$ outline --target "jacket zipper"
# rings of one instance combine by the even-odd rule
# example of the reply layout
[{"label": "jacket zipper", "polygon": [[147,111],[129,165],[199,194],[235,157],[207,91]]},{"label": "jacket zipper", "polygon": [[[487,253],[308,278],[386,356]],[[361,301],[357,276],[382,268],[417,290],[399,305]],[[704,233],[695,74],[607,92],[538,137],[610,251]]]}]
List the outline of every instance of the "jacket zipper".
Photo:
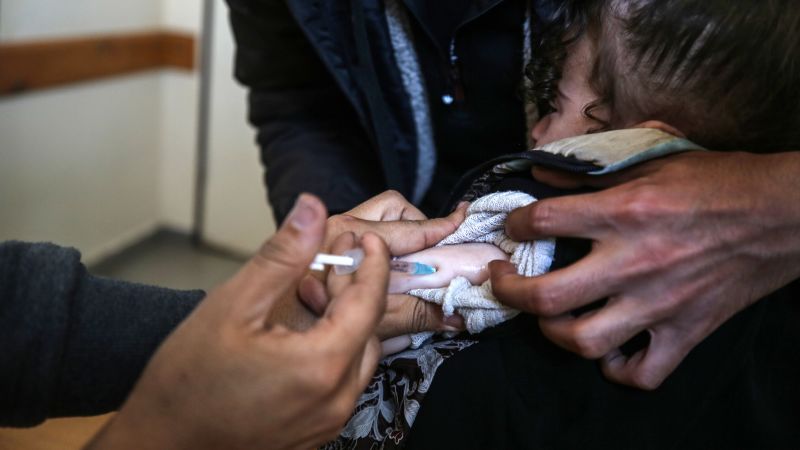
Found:
[{"label": "jacket zipper", "polygon": [[458,56],[456,52],[456,39],[454,35],[450,40],[448,52],[448,59],[449,65],[446,70],[450,87],[449,92],[443,95],[442,100],[445,105],[451,105],[457,102],[462,104],[465,100],[465,92],[458,62]]},{"label": "jacket zipper", "polygon": [[[459,65],[459,59],[456,50],[456,36],[461,26],[459,25],[456,29],[449,43],[448,54],[448,60],[449,66],[445,68],[449,84],[449,92],[442,95],[441,99],[444,104],[449,106],[456,103],[460,104],[466,101],[465,91]],[[482,16],[502,2],[498,1],[487,9],[471,19],[473,21]]]}]

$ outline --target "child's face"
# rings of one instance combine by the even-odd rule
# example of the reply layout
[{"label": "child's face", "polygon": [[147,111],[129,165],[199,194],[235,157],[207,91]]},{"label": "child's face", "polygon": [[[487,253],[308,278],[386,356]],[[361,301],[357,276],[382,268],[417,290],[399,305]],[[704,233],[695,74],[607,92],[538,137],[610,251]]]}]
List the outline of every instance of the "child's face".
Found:
[{"label": "child's face", "polygon": [[552,105],[555,110],[540,119],[532,131],[532,137],[534,141],[534,147],[540,147],[551,142],[566,138],[585,134],[602,126],[601,122],[597,120],[608,120],[608,112],[604,110],[602,105],[593,109],[592,114],[596,119],[588,117],[584,112],[586,105],[598,99],[598,95],[594,92],[589,83],[593,62],[593,46],[591,41],[588,37],[584,36],[568,47],[563,69],[562,77],[559,82],[557,96]]}]

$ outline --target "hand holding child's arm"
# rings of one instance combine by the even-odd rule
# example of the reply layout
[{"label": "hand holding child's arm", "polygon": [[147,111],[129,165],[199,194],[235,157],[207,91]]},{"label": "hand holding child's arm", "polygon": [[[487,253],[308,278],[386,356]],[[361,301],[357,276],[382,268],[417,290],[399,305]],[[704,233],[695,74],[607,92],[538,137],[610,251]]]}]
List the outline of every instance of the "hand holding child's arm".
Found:
[{"label": "hand holding child's arm", "polygon": [[341,248],[363,247],[366,255],[362,265],[354,275],[331,277],[331,302],[325,314],[306,332],[294,332],[283,326],[266,324],[266,318],[276,301],[284,297],[295,297],[296,288],[323,241],[326,211],[320,201],[310,196],[302,196],[282,227],[236,275],[213,291],[162,345],[153,357],[121,410],[86,448],[91,449],[183,449],[310,448],[321,444],[335,436],[351,412],[356,400],[374,373],[381,349],[373,333],[384,311],[388,273],[388,249],[377,236],[366,234],[358,243],[352,234],[342,236],[333,244]]},{"label": "hand holding child's arm", "polygon": [[[646,389],[656,389],[696,345],[737,312],[800,276],[800,152],[768,155],[741,153],[693,152],[653,161],[623,173],[599,178],[566,176],[538,170],[536,178],[560,185],[588,184],[609,189],[592,194],[546,199],[511,213],[505,229],[513,239],[526,240],[549,236],[579,237],[594,240],[592,253],[570,266],[535,278],[521,278],[506,264],[492,265],[492,281],[497,297],[510,305],[542,316],[540,322],[543,332],[556,343],[587,358],[601,358],[602,368],[608,379]],[[649,347],[627,358],[618,351],[619,346],[644,329],[652,335]],[[567,312],[607,296],[610,301],[601,309],[574,319]]]},{"label": "hand holding child's arm", "polygon": [[[326,241],[322,251],[329,252],[332,239],[347,231],[359,236],[366,232],[372,232],[383,238],[387,244],[392,255],[405,255],[431,247],[450,234],[464,221],[466,205],[461,206],[448,216],[429,220],[416,208],[397,192],[387,191],[343,214],[333,216],[328,220]],[[439,306],[425,302],[412,296],[397,294],[388,296],[386,313],[377,330],[377,335],[383,339],[423,331],[451,331],[455,329],[463,329],[463,323],[459,317],[445,319]],[[324,312],[328,303],[324,277],[318,273],[304,279],[300,287],[301,298],[306,307],[319,316]]]}]

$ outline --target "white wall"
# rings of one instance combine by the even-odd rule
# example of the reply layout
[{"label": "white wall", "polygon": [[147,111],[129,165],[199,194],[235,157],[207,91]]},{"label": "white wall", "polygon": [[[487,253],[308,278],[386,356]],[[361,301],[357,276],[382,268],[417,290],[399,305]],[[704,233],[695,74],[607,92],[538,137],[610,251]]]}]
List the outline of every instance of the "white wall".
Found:
[{"label": "white wall", "polygon": [[129,77],[66,89],[27,95],[0,101],[0,240],[12,239],[52,241],[82,249],[88,261],[92,261],[155,229],[158,217],[157,191],[158,141],[151,131],[158,126],[159,106],[157,95],[159,78],[152,77]]},{"label": "white wall", "polygon": [[154,28],[159,25],[161,10],[161,0],[118,1],[98,0],[1,0],[0,5],[0,38],[6,41],[56,37],[90,33],[123,32]]},{"label": "white wall", "polygon": [[[161,114],[159,144],[160,149],[159,180],[159,217],[162,224],[178,230],[187,232],[192,228],[197,126],[199,77],[197,71],[191,73],[167,71],[160,75],[160,94]],[[202,18],[202,0],[162,0],[160,23],[166,28],[191,33],[199,37]]]},{"label": "white wall", "polygon": [[196,147],[196,135],[198,96],[198,77],[196,73],[165,72],[159,75],[160,87],[159,159],[158,178],[159,184],[158,213],[161,224],[180,231],[188,232],[192,228]]},{"label": "white wall", "polygon": [[[0,99],[0,239],[47,240],[80,248],[90,263],[155,229],[159,221],[158,192],[159,141],[157,133],[161,107],[159,102],[160,80],[158,74],[138,74]],[[135,2],[109,2],[101,0],[75,0],[68,2],[48,0],[3,0],[0,15],[0,40],[9,41],[101,32],[115,32],[158,27],[160,6],[158,0],[142,0]]]},{"label": "white wall", "polygon": [[[215,245],[242,254],[251,254],[275,228],[267,202],[255,138],[255,132],[247,123],[246,91],[233,80],[234,45],[228,22],[228,11],[224,3],[216,1],[212,56],[211,114],[209,128],[209,163],[206,196],[205,239]],[[162,113],[160,183],[160,216],[163,223],[178,230],[187,230],[191,228],[193,199],[197,112],[198,74],[166,73],[162,75]],[[202,19],[202,0],[165,0],[162,21],[169,28],[199,33]]]},{"label": "white wall", "polygon": [[267,202],[258,149],[255,143],[255,132],[247,123],[247,113],[246,90],[235,82],[233,74],[234,44],[228,21],[228,12],[223,2],[217,2],[214,27],[213,64],[209,153],[209,169],[205,224],[205,237],[211,243],[228,248],[240,253],[249,254],[255,251],[263,240],[274,232],[275,226]]},{"label": "white wall", "polygon": [[[82,249],[85,261],[94,262],[164,225],[189,232],[192,222],[197,113],[198,74],[160,70],[0,99],[0,239],[47,240]],[[254,133],[246,123],[245,91],[232,80],[233,45],[224,2],[216,2],[213,97],[210,131],[210,169],[206,222],[209,241],[240,253],[251,253],[274,228],[266,203]],[[101,0],[0,0],[0,40],[7,41],[165,28],[199,34],[202,0],[139,0],[133,3]]]},{"label": "white wall", "polygon": [[[161,15],[161,24],[168,28],[183,31],[197,33],[200,31],[203,0],[162,0],[160,13]],[[219,8],[223,8],[223,2],[216,0]]]}]

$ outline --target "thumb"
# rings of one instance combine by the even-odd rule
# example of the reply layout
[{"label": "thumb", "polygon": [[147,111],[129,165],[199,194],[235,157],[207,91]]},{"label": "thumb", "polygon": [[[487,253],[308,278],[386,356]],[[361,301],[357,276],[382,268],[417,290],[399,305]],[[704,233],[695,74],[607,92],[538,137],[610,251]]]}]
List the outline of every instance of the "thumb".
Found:
[{"label": "thumb", "polygon": [[309,265],[313,260],[321,245],[324,237],[326,214],[325,205],[317,198],[308,194],[301,194],[285,221],[273,237],[263,244],[256,255],[249,261],[237,276],[240,288],[236,300],[247,313],[248,318],[259,320],[265,316],[275,301],[297,287],[301,279],[307,274]]}]

